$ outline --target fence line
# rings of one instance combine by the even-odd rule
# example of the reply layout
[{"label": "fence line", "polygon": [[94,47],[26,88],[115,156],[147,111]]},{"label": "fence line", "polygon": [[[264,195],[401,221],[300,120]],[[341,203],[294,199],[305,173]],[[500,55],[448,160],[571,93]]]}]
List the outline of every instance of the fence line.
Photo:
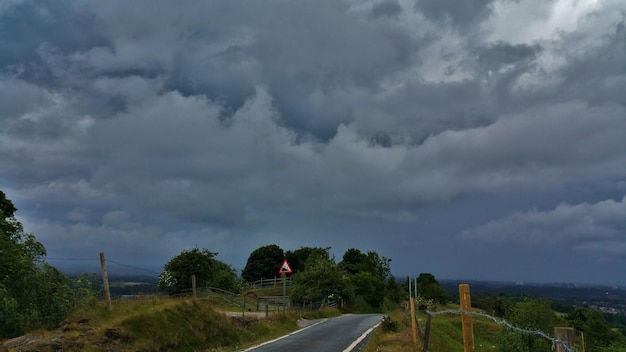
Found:
[{"label": "fence line", "polygon": [[[257,280],[255,281],[246,283],[247,288],[264,288],[281,287],[282,283],[282,278],[278,277],[273,277],[275,278]],[[292,283],[292,277],[290,276],[286,278],[286,282],[287,286],[291,285]]]},{"label": "fence line", "polygon": [[531,330],[518,327],[515,326],[503,319],[498,318],[485,313],[469,311],[460,309],[456,310],[432,311],[427,310],[426,313],[431,317],[439,315],[447,314],[451,314],[458,315],[465,314],[473,316],[478,316],[493,320],[496,324],[501,325],[513,330],[526,334],[531,334],[538,335],[552,342],[552,350],[555,349],[557,344],[564,348],[566,352],[574,352],[573,348],[570,348],[565,341],[558,339],[552,337],[540,330]]}]

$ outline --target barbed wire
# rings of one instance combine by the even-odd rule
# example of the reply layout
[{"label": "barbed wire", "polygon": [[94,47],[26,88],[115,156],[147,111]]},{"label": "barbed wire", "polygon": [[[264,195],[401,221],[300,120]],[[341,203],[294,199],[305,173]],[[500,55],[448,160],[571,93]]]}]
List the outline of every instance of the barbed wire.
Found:
[{"label": "barbed wire", "polygon": [[[160,274],[160,272],[128,264],[123,263],[107,258],[105,262],[123,266],[129,268],[146,272],[153,274]],[[44,260],[61,261],[99,261],[99,258],[95,257],[91,258],[78,258],[58,257],[48,257]]]},{"label": "barbed wire", "polygon": [[121,263],[110,259],[106,259],[107,263],[111,263],[126,267],[130,268],[147,272],[159,275],[160,273],[153,270],[143,268],[127,264]]},{"label": "barbed wire", "polygon": [[566,352],[574,352],[574,350],[568,346],[566,342],[562,340],[554,338],[550,336],[544,332],[540,330],[533,330],[521,328],[515,326],[503,319],[498,318],[485,313],[468,311],[461,309],[456,310],[451,310],[437,311],[435,312],[426,310],[426,313],[432,316],[447,314],[453,314],[457,315],[466,314],[473,316],[478,316],[493,320],[496,324],[501,325],[513,330],[526,334],[531,334],[538,335],[552,342],[552,350],[555,350],[557,344],[564,348]]}]

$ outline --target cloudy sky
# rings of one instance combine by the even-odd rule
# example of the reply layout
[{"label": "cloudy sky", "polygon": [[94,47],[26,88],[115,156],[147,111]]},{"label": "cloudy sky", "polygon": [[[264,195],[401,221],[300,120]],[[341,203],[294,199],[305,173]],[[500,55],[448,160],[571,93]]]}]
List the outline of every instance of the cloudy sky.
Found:
[{"label": "cloudy sky", "polygon": [[[0,187],[17,206],[19,220],[46,246],[50,263],[59,267],[97,268],[99,251],[115,262],[159,272],[164,264],[183,249],[199,246],[219,253],[218,258],[241,270],[250,252],[262,245],[277,244],[286,250],[306,246],[330,247],[339,260],[348,247],[375,251],[392,259],[392,271],[399,276],[429,271],[439,278],[626,284],[626,2],[619,0],[478,0],[382,0],[154,1],[10,0],[0,2]],[[110,275],[130,268],[110,265]]]}]

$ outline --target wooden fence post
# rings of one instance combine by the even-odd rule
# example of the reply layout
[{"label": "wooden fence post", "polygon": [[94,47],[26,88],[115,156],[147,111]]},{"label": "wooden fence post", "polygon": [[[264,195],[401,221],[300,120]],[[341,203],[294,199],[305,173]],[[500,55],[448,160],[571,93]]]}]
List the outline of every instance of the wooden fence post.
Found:
[{"label": "wooden fence post", "polygon": [[410,300],[411,316],[412,334],[413,338],[413,342],[417,345],[417,322],[416,317],[415,304],[414,300],[411,296],[409,299]]},{"label": "wooden fence post", "polygon": [[107,305],[108,311],[112,310],[112,306],[109,286],[108,277],[106,269],[104,253],[99,253],[100,259],[101,270],[103,282],[103,286],[105,298]]},{"label": "wooden fence post", "polygon": [[460,301],[462,313],[461,313],[464,348],[464,352],[474,352],[475,348],[473,332],[472,317],[468,314],[464,312],[471,312],[471,307],[470,288],[468,284],[459,284],[459,291]]},{"label": "wooden fence post", "polygon": [[[554,327],[554,338],[565,342],[569,348],[573,346],[574,328],[568,327]],[[557,343],[556,346],[556,352],[566,352],[565,348],[561,344]]]}]

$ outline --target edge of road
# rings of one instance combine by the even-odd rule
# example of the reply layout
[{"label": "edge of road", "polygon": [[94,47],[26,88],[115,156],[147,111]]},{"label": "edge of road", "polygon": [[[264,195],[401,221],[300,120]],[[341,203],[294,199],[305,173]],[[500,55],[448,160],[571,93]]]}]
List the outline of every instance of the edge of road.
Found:
[{"label": "edge of road", "polygon": [[328,318],[326,318],[313,324],[306,326],[286,335],[276,338],[272,340],[268,341],[262,343],[248,348],[243,350],[238,351],[240,352],[244,352],[251,351],[257,348],[274,342],[299,333],[311,327],[318,325],[327,321],[328,321]]}]

